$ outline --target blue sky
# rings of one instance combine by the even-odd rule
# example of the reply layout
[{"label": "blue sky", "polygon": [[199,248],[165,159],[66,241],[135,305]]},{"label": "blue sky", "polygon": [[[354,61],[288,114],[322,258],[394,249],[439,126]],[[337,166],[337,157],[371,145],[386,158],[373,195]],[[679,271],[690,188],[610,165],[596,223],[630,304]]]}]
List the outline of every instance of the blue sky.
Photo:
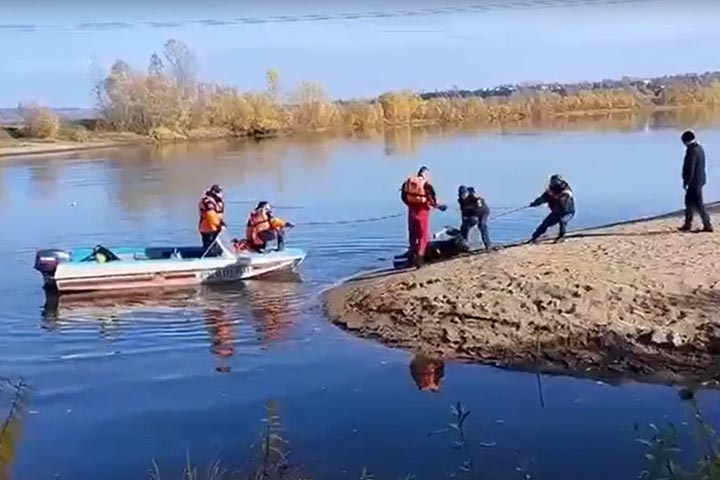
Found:
[{"label": "blue sky", "polygon": [[[4,0],[0,6],[0,43],[5,46],[0,71],[0,106],[13,106],[19,102],[36,101],[58,107],[90,106],[92,81],[118,57],[140,68],[146,68],[148,57],[170,37],[185,41],[198,55],[201,79],[223,82],[243,88],[262,88],[266,69],[278,69],[284,87],[289,90],[302,80],[319,80],[333,97],[361,97],[375,95],[390,89],[434,90],[454,87],[473,88],[522,81],[562,81],[665,74],[720,69],[716,48],[720,39],[720,2],[693,0],[644,0],[610,4],[589,0],[540,0],[533,3],[547,8],[528,8],[528,0],[507,1],[473,0],[406,2],[357,1],[328,3],[250,2],[209,0],[190,4],[162,2],[114,2],[103,5],[81,1],[48,3],[35,0]],[[300,16],[320,13],[336,19],[287,22],[270,21],[276,16]],[[336,18],[342,12],[397,12],[389,18]],[[456,13],[396,15],[402,11],[456,7]],[[261,23],[204,24],[196,21],[208,19],[229,22],[250,18]],[[81,25],[91,22],[124,22],[124,27]],[[178,22],[177,26],[160,28],[143,22]],[[557,3],[589,3],[585,5],[548,7]],[[17,25],[32,25],[34,30],[19,29]]]}]

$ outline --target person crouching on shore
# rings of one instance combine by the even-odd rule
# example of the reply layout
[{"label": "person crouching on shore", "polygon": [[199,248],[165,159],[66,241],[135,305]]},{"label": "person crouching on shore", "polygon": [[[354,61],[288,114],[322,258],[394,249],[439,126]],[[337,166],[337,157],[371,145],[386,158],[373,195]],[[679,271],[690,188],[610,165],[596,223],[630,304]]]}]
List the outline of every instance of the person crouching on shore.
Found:
[{"label": "person crouching on shore", "polygon": [[559,225],[559,232],[556,242],[560,242],[564,238],[567,226],[575,214],[575,205],[573,191],[567,182],[560,175],[556,174],[550,177],[549,185],[542,195],[529,204],[529,207],[536,207],[544,204],[548,205],[550,212],[537,228],[533,234],[530,241],[532,243],[537,243],[540,237],[551,227],[555,225]]}]

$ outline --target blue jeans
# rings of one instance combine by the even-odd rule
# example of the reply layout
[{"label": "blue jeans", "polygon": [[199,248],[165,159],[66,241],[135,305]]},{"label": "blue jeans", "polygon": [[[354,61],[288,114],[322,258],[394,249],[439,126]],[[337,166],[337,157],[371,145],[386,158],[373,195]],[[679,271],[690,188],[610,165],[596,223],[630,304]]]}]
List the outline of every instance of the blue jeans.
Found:
[{"label": "blue jeans", "polygon": [[567,224],[571,221],[574,216],[574,213],[570,213],[562,215],[552,211],[540,224],[532,235],[532,241],[536,240],[546,232],[550,228],[556,225],[559,225],[559,233],[557,239],[560,240],[565,236]]},{"label": "blue jeans", "polygon": [[462,217],[461,234],[464,240],[467,244],[470,230],[477,225],[484,245],[486,249],[490,249],[491,245],[487,224],[489,215],[489,211],[482,213],[479,217],[475,216],[467,217]]}]

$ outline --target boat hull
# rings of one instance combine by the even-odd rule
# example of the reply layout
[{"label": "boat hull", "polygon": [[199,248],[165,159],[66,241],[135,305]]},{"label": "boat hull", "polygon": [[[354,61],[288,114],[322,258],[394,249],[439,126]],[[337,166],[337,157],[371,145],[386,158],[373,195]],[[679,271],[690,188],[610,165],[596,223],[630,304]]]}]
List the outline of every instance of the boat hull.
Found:
[{"label": "boat hull", "polygon": [[283,252],[255,253],[242,254],[232,258],[224,257],[178,260],[171,259],[128,262],[119,261],[104,263],[61,263],[52,275],[45,275],[45,287],[61,293],[74,293],[117,290],[169,289],[187,287],[205,284],[227,283],[255,278],[275,272],[294,269],[303,262],[305,255],[301,250],[289,249]]}]

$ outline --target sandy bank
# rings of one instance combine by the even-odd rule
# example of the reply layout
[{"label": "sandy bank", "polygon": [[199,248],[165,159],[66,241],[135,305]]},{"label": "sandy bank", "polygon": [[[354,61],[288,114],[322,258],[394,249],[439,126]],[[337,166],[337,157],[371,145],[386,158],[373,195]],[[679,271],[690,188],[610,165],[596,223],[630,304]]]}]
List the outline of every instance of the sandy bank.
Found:
[{"label": "sandy bank", "polygon": [[[677,233],[678,217],[665,218],[576,233],[563,244],[523,245],[428,266],[421,270],[353,281],[327,293],[326,310],[336,324],[359,335],[427,354],[511,367],[539,369],[548,372],[572,372],[595,376],[620,374],[661,381],[720,381],[720,233]],[[715,224],[720,226],[720,214],[716,209],[713,215]]]},{"label": "sandy bank", "polygon": [[122,147],[127,146],[140,145],[150,143],[150,138],[132,134],[106,134],[104,135],[97,135],[90,140],[85,142],[65,141],[61,140],[55,141],[48,141],[28,139],[18,140],[13,140],[5,142],[0,141],[0,159],[4,158],[22,156],[50,155],[82,151]]}]

